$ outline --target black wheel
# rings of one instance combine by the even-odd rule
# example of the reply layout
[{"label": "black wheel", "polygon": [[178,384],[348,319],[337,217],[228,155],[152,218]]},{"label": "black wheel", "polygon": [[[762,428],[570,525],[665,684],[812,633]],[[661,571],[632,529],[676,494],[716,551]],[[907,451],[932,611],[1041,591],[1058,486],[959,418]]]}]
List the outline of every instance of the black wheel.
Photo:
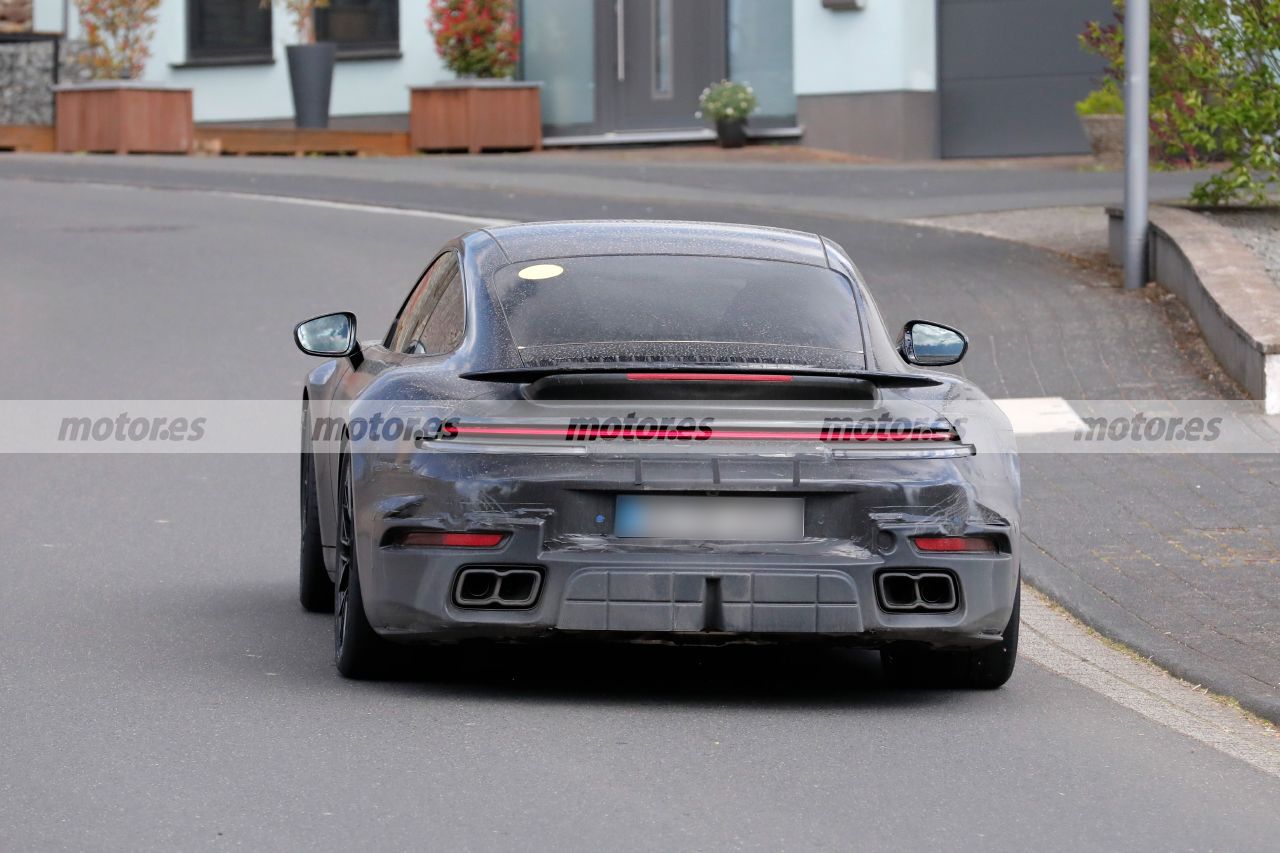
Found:
[{"label": "black wheel", "polygon": [[881,652],[882,667],[888,681],[896,685],[929,687],[950,686],[978,689],[996,689],[1006,683],[1012,675],[1016,663],[1020,614],[1020,589],[1019,585],[1010,619],[1000,642],[979,649],[955,651],[922,649],[908,646],[884,648]]},{"label": "black wheel", "polygon": [[397,650],[375,632],[367,619],[361,592],[356,552],[353,492],[350,457],[343,455],[340,466],[338,528],[336,552],[337,580],[334,602],[334,626],[335,660],[339,673],[348,678],[359,679],[377,678],[387,674]]},{"label": "black wheel", "polygon": [[299,599],[305,611],[317,613],[332,613],[335,601],[334,585],[325,567],[319,517],[317,490],[315,480],[313,455],[309,450],[309,438],[308,434],[309,412],[304,407],[302,444],[303,448],[300,463],[300,528]]}]

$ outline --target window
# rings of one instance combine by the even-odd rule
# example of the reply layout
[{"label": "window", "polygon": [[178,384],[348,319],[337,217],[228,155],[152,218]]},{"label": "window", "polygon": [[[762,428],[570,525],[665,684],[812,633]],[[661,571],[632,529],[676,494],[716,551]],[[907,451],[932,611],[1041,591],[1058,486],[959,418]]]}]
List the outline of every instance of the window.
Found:
[{"label": "window", "polygon": [[259,0],[188,0],[188,56],[192,59],[269,59],[272,53],[271,9],[263,7]]},{"label": "window", "polygon": [[415,354],[439,354],[452,351],[460,343],[465,322],[461,277],[456,253],[448,252],[437,259],[424,275],[403,308],[390,347],[394,351]]},{"label": "window", "polygon": [[556,272],[531,275],[530,264],[513,264],[499,271],[490,284],[518,346],[543,346],[634,342],[790,346],[860,352],[862,340],[856,303],[849,280],[828,268],[777,261],[718,257],[653,255],[546,258],[533,265]]},{"label": "window", "polygon": [[465,327],[465,304],[461,276],[456,271],[447,283],[435,308],[428,318],[424,330],[419,337],[426,354],[442,354],[454,351],[461,343]]},{"label": "window", "polygon": [[317,41],[331,41],[337,44],[339,54],[356,54],[367,51],[394,52],[399,50],[399,0],[330,0],[328,7],[317,9],[315,13],[316,35]]}]

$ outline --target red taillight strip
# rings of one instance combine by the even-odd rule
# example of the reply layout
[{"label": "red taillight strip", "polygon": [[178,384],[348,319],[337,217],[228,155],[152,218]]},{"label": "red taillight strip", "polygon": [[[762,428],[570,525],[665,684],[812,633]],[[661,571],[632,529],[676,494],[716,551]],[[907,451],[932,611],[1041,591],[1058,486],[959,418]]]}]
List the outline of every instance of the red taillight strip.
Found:
[{"label": "red taillight strip", "polygon": [[592,438],[645,440],[671,437],[671,433],[686,433],[692,438],[736,440],[791,440],[832,442],[851,441],[861,442],[946,441],[956,440],[956,434],[946,430],[857,432],[842,429],[835,431],[798,431],[731,429],[704,427],[700,433],[695,428],[681,429],[670,427],[665,435],[643,434],[633,428],[625,435],[616,430],[607,430],[602,427],[522,427],[470,426],[458,425],[455,434],[459,436],[546,436],[579,440]]},{"label": "red taillight strip", "polygon": [[993,552],[997,550],[994,542],[987,537],[975,536],[918,536],[913,539],[914,543],[919,550],[929,552]]},{"label": "red taillight strip", "polygon": [[507,534],[499,532],[446,532],[424,531],[408,531],[401,536],[399,544],[408,547],[444,547],[491,548],[500,545],[506,538]]},{"label": "red taillight strip", "polygon": [[725,373],[651,373],[629,372],[625,377],[630,381],[706,381],[729,382],[790,382],[794,378],[790,375],[772,374]]}]

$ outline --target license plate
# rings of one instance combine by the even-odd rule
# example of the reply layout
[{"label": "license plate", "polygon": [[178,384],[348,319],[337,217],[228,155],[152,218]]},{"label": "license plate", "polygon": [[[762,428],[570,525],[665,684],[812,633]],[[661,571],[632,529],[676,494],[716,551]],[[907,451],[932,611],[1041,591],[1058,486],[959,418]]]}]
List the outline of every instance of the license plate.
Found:
[{"label": "license plate", "polygon": [[615,535],[620,538],[646,538],[703,541],[798,541],[804,539],[804,499],[787,497],[754,497],[619,495],[616,504]]}]

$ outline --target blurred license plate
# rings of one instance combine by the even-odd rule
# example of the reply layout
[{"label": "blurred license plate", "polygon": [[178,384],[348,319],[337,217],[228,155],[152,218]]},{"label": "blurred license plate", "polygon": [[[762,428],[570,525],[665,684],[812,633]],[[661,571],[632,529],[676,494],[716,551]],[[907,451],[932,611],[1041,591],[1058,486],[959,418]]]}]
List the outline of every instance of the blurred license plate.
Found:
[{"label": "blurred license plate", "polygon": [[804,498],[619,495],[616,504],[615,536],[622,538],[647,538],[716,541],[798,541],[804,538]]}]

